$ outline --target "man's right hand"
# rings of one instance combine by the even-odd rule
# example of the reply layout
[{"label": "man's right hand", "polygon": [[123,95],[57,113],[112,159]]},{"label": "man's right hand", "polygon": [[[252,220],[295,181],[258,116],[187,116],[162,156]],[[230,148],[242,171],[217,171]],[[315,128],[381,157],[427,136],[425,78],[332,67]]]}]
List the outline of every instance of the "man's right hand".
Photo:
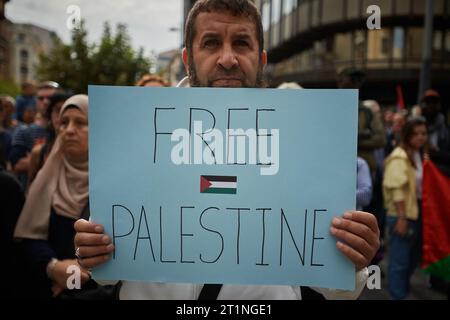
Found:
[{"label": "man's right hand", "polygon": [[80,218],[74,225],[76,232],[74,243],[79,252],[80,259],[78,261],[81,266],[88,269],[102,264],[110,259],[110,254],[114,251],[114,247],[109,236],[104,233],[104,229],[102,225],[96,224]]}]

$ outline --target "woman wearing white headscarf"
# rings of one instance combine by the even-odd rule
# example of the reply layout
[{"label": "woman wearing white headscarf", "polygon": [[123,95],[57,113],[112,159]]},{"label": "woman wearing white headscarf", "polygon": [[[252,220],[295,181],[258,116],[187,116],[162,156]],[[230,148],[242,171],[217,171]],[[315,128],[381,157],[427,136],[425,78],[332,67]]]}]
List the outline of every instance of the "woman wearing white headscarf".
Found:
[{"label": "woman wearing white headscarf", "polygon": [[[74,255],[74,230],[73,225],[75,221],[81,217],[87,217],[88,213],[88,97],[84,95],[75,95],[68,99],[61,108],[60,115],[60,129],[58,137],[47,160],[32,184],[25,204],[18,221],[15,231],[15,238],[22,239],[29,265],[30,271],[33,275],[34,284],[38,290],[36,294],[43,298],[57,295],[66,288],[67,279],[71,274],[66,272],[70,265],[78,265]],[[81,282],[83,283],[90,279],[87,270],[82,269],[81,276]]]}]

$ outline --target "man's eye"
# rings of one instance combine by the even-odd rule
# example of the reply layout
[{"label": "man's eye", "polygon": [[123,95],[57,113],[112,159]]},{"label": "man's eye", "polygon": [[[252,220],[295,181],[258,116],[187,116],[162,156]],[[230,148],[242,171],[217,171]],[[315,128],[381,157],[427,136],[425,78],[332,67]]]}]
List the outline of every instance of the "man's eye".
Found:
[{"label": "man's eye", "polygon": [[210,39],[204,42],[204,47],[207,48],[214,48],[218,47],[220,43],[219,40],[215,39]]},{"label": "man's eye", "polygon": [[241,47],[248,47],[249,45],[247,41],[243,40],[236,40],[235,43],[236,46]]}]

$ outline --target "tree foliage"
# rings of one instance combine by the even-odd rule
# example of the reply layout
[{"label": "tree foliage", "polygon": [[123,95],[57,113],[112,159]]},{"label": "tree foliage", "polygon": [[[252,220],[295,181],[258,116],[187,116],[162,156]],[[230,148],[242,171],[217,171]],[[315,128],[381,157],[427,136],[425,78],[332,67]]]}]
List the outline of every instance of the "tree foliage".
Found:
[{"label": "tree foliage", "polygon": [[131,41],[125,24],[117,24],[115,32],[113,36],[109,23],[105,22],[102,36],[99,44],[89,44],[87,40],[87,33],[83,20],[79,28],[73,30],[71,43],[67,45],[57,40],[49,55],[41,55],[37,71],[40,80],[52,80],[57,82],[64,88],[72,90],[75,93],[87,93],[87,86],[95,84],[108,85],[133,85],[143,74],[148,73],[151,66],[150,60],[144,56],[143,49],[136,51],[131,47]]}]

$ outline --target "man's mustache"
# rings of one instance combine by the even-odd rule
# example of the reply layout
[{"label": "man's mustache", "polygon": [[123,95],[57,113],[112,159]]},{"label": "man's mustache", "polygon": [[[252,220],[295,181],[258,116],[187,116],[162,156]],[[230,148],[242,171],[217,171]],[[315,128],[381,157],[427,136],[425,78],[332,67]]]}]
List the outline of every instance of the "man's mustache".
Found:
[{"label": "man's mustache", "polygon": [[240,68],[237,67],[229,70],[222,68],[217,68],[209,78],[213,81],[220,79],[245,79],[245,75],[244,74]]}]

